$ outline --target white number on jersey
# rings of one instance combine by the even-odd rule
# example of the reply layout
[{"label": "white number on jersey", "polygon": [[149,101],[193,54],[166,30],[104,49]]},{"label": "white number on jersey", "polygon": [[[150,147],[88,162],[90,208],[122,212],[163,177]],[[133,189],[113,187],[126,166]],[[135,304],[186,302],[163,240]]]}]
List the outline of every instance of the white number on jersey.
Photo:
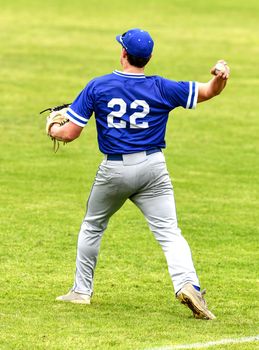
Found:
[{"label": "white number on jersey", "polygon": [[143,118],[148,114],[150,110],[149,106],[145,100],[136,100],[132,102],[130,106],[131,109],[137,109],[138,106],[144,107],[142,112],[137,112],[133,113],[130,117],[130,127],[133,128],[148,128],[148,122],[136,123],[136,119],[139,118]]},{"label": "white number on jersey", "polygon": [[108,106],[110,108],[112,108],[117,105],[121,108],[117,111],[112,111],[109,115],[108,113],[107,119],[108,127],[119,128],[126,128],[126,122],[122,120],[121,120],[118,122],[114,122],[114,117],[119,118],[121,118],[126,112],[126,104],[124,100],[120,98],[114,98],[109,101]]},{"label": "white number on jersey", "polygon": [[[121,119],[118,123],[114,121],[114,117],[119,118],[121,118],[126,112],[126,103],[123,99],[119,98],[114,98],[109,101],[108,106],[109,108],[113,108],[115,106],[119,106],[119,110],[117,111],[113,111],[107,115],[107,119],[108,127],[119,128],[126,128],[126,121],[122,120]],[[135,109],[140,106],[144,109],[140,112],[135,112],[129,116],[130,128],[137,128],[141,129],[149,127],[148,122],[144,122],[136,123],[136,119],[143,118],[148,114],[150,110],[149,106],[145,100],[135,100],[130,104],[130,108],[134,110]]]}]

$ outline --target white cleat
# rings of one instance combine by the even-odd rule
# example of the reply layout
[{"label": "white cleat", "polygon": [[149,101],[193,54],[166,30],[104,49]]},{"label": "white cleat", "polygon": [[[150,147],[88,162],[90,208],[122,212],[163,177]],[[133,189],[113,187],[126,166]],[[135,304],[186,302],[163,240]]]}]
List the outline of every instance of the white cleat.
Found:
[{"label": "white cleat", "polygon": [[65,295],[60,296],[55,299],[58,301],[75,303],[76,304],[90,304],[91,297],[88,295],[75,292],[71,290]]}]

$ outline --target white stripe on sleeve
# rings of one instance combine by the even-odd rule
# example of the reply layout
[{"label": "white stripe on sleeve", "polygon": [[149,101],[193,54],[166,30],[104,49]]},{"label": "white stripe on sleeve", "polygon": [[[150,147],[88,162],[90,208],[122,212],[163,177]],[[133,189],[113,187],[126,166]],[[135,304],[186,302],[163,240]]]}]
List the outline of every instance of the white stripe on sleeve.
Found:
[{"label": "white stripe on sleeve", "polygon": [[69,108],[66,113],[67,118],[74,123],[79,126],[84,127],[87,123],[89,119],[87,119],[79,115],[70,108]]},{"label": "white stripe on sleeve", "polygon": [[192,83],[193,82],[189,81],[189,93],[186,106],[186,109],[190,108],[191,99],[192,95]]},{"label": "white stripe on sleeve", "polygon": [[195,91],[192,107],[190,108],[194,109],[196,108],[198,99],[198,87],[199,87],[197,82],[194,82],[195,90]]},{"label": "white stripe on sleeve", "polygon": [[85,119],[87,118],[81,116],[75,112],[75,111],[70,108],[68,108],[68,112],[69,112],[78,119],[82,121],[83,122],[88,121],[88,119]]}]

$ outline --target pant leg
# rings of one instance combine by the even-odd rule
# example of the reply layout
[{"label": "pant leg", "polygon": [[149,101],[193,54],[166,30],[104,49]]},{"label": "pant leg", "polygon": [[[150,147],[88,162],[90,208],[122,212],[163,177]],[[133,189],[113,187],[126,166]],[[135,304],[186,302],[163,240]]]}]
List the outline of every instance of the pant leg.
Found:
[{"label": "pant leg", "polygon": [[140,209],[143,213],[156,239],[161,246],[165,255],[167,261],[169,273],[173,283],[175,292],[179,291],[185,283],[189,282],[199,287],[198,277],[195,270],[189,245],[182,235],[178,226],[173,189],[166,166],[160,154],[154,157],[161,158],[161,161],[157,160],[148,167],[147,172],[149,175],[149,185],[134,195],[131,199]]},{"label": "pant leg", "polygon": [[101,241],[105,229],[106,229],[109,219],[123,204],[127,198],[127,193],[123,192],[120,185],[121,179],[121,175],[120,170],[113,167],[107,166],[104,161],[99,168],[97,175],[88,200],[87,211],[80,230],[78,240],[75,279],[73,289],[74,291],[83,293],[91,296],[93,292],[93,278]]}]

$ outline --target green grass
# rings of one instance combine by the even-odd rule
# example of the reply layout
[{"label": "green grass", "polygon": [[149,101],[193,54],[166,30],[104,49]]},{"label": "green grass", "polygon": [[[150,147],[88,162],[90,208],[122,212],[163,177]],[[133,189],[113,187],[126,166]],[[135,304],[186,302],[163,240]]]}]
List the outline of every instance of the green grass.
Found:
[{"label": "green grass", "polygon": [[[211,341],[226,338],[258,335],[258,246],[259,134],[258,21],[259,1],[194,1],[149,0],[122,2],[118,0],[104,1],[82,0],[8,1],[0,0],[1,131],[1,310],[0,349],[102,349],[142,350],[150,347]],[[119,68],[120,48],[114,39],[115,35],[133,27],[143,27],[149,29],[155,40],[154,56],[147,70],[147,74],[159,74],[173,79],[206,81],[210,78],[209,69],[217,59],[225,58],[231,66],[232,75],[227,88],[221,96],[205,104],[199,105],[196,111],[176,110],[168,125],[166,157],[174,185],[180,227],[192,248],[193,256],[202,285],[207,287],[209,305],[218,318],[211,323],[193,319],[189,311],[175,301],[163,254],[150,233],[142,216],[131,203],[127,203],[112,219],[103,239],[95,281],[95,293],[91,307],[55,303],[55,297],[67,291],[73,279],[77,234],[85,209],[85,204],[98,164],[102,157],[97,148],[94,120],[90,122],[80,139],[53,154],[50,140],[44,135],[44,118],[38,116],[38,112],[48,106],[71,101],[89,79]],[[219,346],[221,350],[258,349],[258,343]]]}]

